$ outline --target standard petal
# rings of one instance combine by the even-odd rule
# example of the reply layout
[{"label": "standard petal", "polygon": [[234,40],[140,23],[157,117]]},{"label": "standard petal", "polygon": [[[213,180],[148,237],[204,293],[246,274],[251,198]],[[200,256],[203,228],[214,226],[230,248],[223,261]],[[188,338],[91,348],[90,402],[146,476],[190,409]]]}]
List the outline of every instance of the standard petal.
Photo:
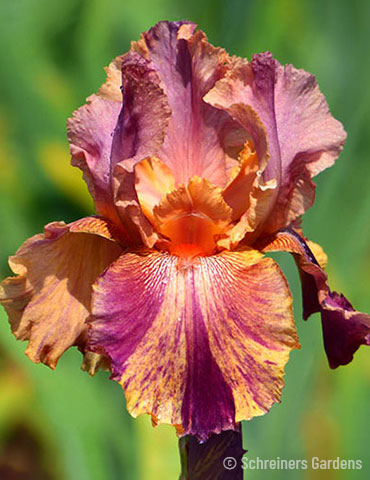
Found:
[{"label": "standard petal", "polygon": [[121,57],[117,57],[107,68],[107,82],[101,86],[98,95],[92,95],[87,99],[88,103],[77,110],[67,122],[67,132],[72,158],[72,165],[81,169],[90,192],[94,200],[97,213],[109,219],[119,225],[120,221],[114,205],[110,177],[110,170],[112,143],[113,134],[115,130],[122,103],[122,95],[120,89],[121,74],[117,77],[122,61]]},{"label": "standard petal", "polygon": [[[186,184],[191,177],[195,175],[206,178],[216,185],[224,186],[227,181],[227,172],[231,163],[235,162],[233,156],[241,149],[246,139],[245,130],[228,115],[204,102],[203,97],[230,68],[232,61],[226,52],[209,44],[205,35],[200,31],[194,33],[195,25],[181,22],[161,22],[142,35],[142,40],[132,47],[150,59],[159,76],[171,109],[171,116],[165,141],[158,155],[174,172],[177,183]],[[238,151],[231,152],[237,145]]]},{"label": "standard petal", "polygon": [[270,160],[264,172],[265,180],[276,179],[278,186],[274,199],[274,206],[267,215],[264,230],[270,233],[288,225],[313,204],[315,185],[310,178],[332,165],[342,149],[346,136],[341,124],[331,116],[326,102],[316,83],[314,76],[302,70],[297,70],[292,65],[281,66],[268,52],[254,56],[252,63],[240,62],[230,76],[217,83],[215,87],[206,98],[211,104],[227,110],[243,105],[248,105],[256,111],[266,129],[270,156]]},{"label": "standard petal", "polygon": [[311,242],[306,242],[296,231],[283,231],[256,244],[256,248],[265,252],[272,251],[285,251],[293,254],[299,269],[302,287],[303,311],[304,320],[317,311],[321,313],[324,345],[330,367],[335,368],[341,365],[345,365],[352,361],[353,355],[362,344],[370,345],[370,315],[355,311],[351,304],[343,295],[336,292],[331,292],[328,285],[328,279],[326,274],[319,264],[308,244],[312,246],[322,263],[326,262],[326,256],[320,246]]},{"label": "standard petal", "polygon": [[167,99],[160,85],[160,81],[151,62],[134,52],[130,52],[122,58],[122,87],[123,101],[122,108],[114,135],[111,156],[110,171],[112,175],[112,185],[114,192],[114,201],[126,231],[130,232],[130,237],[134,243],[143,240],[147,246],[153,246],[157,238],[154,233],[151,225],[142,212],[135,187],[135,164],[147,157],[154,156],[158,151],[164,140],[167,129],[170,112]]},{"label": "standard petal", "polygon": [[191,434],[205,440],[210,434],[237,427],[235,422],[265,413],[280,397],[283,384],[283,369],[291,350],[299,347],[292,314],[290,293],[285,279],[275,262],[253,250],[239,252],[224,252],[218,255],[185,261],[169,254],[153,252],[141,255],[129,253],[123,255],[99,278],[94,287],[92,317],[89,334],[91,350],[110,356],[113,376],[125,389],[128,410],[135,416],[144,413],[151,414],[155,422],[176,424],[180,434]]},{"label": "standard petal", "polygon": [[72,157],[72,164],[81,169],[95,202],[97,212],[122,227],[128,234],[126,241],[135,244],[149,238],[147,244],[153,245],[153,233],[149,223],[140,210],[134,186],[135,182],[133,167],[136,155],[141,159],[155,153],[163,142],[170,113],[165,95],[159,85],[159,79],[147,60],[132,51],[126,55],[115,59],[106,70],[108,80],[100,88],[98,94],[88,98],[88,104],[76,111],[68,122],[68,136]]},{"label": "standard petal", "polygon": [[[25,242],[10,260],[10,266],[17,276],[5,279],[0,286],[0,300],[7,311],[13,332],[18,339],[29,341],[26,353],[33,362],[42,362],[54,369],[60,356],[72,345],[78,345],[83,351],[86,332],[85,321],[90,311],[91,286],[99,274],[121,253],[122,249],[109,232],[110,226],[106,221],[95,217],[83,219],[68,226],[62,222],[57,222],[47,225],[43,234],[36,235]],[[84,233],[84,229],[92,233]]]},{"label": "standard petal", "polygon": [[[264,182],[262,176],[261,163],[263,168],[263,158],[265,158],[259,147],[259,150],[262,155],[262,161],[260,163],[256,150],[252,149],[248,141],[239,156],[239,165],[236,176],[232,179],[229,185],[224,189],[222,194],[227,204],[231,206],[232,210],[232,217],[235,223],[230,229],[227,236],[219,241],[219,245],[223,246],[227,249],[233,249],[243,239],[245,244],[249,244],[253,242],[253,238],[257,238],[261,222],[266,218],[266,214],[270,209],[271,201],[273,200],[276,183],[274,179]],[[263,149],[266,155],[266,149]]]},{"label": "standard petal", "polygon": [[112,171],[117,163],[127,159],[142,159],[151,155],[155,155],[165,138],[170,112],[168,101],[160,83],[160,79],[156,72],[152,63],[135,52],[131,51],[122,57],[122,109],[115,133],[112,155]]}]

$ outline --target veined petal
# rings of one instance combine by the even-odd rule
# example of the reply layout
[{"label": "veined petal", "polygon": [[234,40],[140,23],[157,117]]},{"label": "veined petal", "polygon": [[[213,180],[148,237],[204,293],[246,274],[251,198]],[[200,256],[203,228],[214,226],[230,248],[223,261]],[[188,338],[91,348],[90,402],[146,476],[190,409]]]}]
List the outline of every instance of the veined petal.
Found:
[{"label": "veined petal", "polygon": [[[320,312],[322,321],[324,347],[327,355],[330,367],[335,368],[341,365],[345,365],[352,361],[353,355],[362,344],[370,345],[370,315],[355,311],[350,302],[341,294],[330,291],[326,274],[319,264],[305,240],[293,231],[283,231],[258,243],[255,247],[265,252],[272,251],[286,251],[293,254],[299,268],[302,286],[303,310],[304,320],[316,312]],[[323,263],[326,261],[326,256],[319,246],[311,243]]]},{"label": "veined petal", "polygon": [[171,109],[171,116],[165,141],[157,156],[173,170],[177,184],[186,184],[193,175],[206,178],[215,185],[224,186],[227,181],[227,172],[246,140],[245,130],[228,115],[204,102],[203,97],[231,67],[232,61],[226,52],[209,44],[203,32],[199,31],[194,34],[195,24],[180,22],[161,22],[143,35],[141,39],[133,48],[150,60],[159,76]]},{"label": "veined petal", "polygon": [[85,321],[90,311],[91,285],[107,266],[118,257],[122,249],[112,236],[109,223],[102,219],[89,217],[68,225],[61,222],[55,222],[46,226],[44,233],[35,236],[26,241],[9,261],[10,267],[17,276],[5,279],[0,285],[0,300],[7,311],[13,332],[18,339],[29,341],[26,353],[33,362],[42,362],[54,369],[60,356],[72,345],[77,345],[84,351],[86,330]]},{"label": "veined petal", "polygon": [[142,255],[130,253],[124,254],[102,274],[94,286],[92,317],[89,334],[91,350],[108,355],[111,359],[113,376],[125,389],[128,409],[134,417],[145,412],[151,414],[155,422],[176,424],[180,434],[193,434],[204,440],[212,433],[235,428],[237,421],[265,413],[280,397],[283,384],[283,369],[291,350],[299,347],[291,309],[291,296],[285,279],[275,262],[252,250],[236,252],[224,252],[218,255],[185,261],[169,254],[153,252]]},{"label": "veined petal", "polygon": [[273,206],[267,214],[264,228],[265,232],[272,232],[286,226],[313,204],[315,185],[310,178],[333,164],[342,149],[346,136],[341,124],[331,116],[326,102],[317,85],[314,76],[302,70],[297,70],[292,65],[281,66],[269,52],[253,56],[253,61],[249,63],[240,61],[229,76],[219,81],[206,98],[211,104],[227,110],[241,105],[247,105],[256,111],[266,129],[269,151],[271,157],[264,172],[265,180],[276,179],[278,188],[275,192]]},{"label": "veined petal", "polygon": [[[71,233],[84,233],[96,235],[120,244],[124,249],[127,235],[124,231],[115,224],[104,218],[96,216],[90,216],[77,220],[66,226]],[[45,234],[51,230],[53,225],[59,225],[58,221],[47,225]],[[60,221],[60,225],[64,226],[64,223]]]}]

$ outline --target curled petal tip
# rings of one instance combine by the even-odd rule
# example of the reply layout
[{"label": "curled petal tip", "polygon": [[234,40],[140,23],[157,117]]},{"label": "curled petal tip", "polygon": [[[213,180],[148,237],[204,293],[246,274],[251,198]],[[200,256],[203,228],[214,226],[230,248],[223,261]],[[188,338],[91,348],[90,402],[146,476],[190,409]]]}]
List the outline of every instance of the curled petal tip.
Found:
[{"label": "curled petal tip", "polygon": [[322,324],[325,350],[327,354],[330,367],[334,369],[341,365],[345,365],[351,362],[354,354],[361,345],[370,345],[370,315],[356,311],[344,295],[332,291],[323,303],[322,310]]},{"label": "curled petal tip", "polygon": [[[321,313],[324,348],[325,348],[330,368],[336,368],[341,365],[345,365],[351,362],[354,354],[361,345],[370,345],[370,315],[356,311],[344,295],[329,291],[328,277],[304,239],[297,232],[285,230],[265,241],[264,245],[260,243],[260,248],[264,251],[286,251],[293,254],[299,269],[302,287],[303,309],[304,320],[317,311]],[[326,262],[326,256],[320,246],[311,243],[314,251],[318,252],[322,262]]]}]

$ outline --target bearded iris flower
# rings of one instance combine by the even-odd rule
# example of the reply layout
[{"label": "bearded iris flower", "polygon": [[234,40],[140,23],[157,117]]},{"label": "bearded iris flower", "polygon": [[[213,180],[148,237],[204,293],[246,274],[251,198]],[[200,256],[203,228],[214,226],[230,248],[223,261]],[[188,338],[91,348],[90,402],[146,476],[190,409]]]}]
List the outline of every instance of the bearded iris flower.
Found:
[{"label": "bearded iris flower", "polygon": [[293,254],[301,276],[305,319],[316,311],[321,313],[325,349],[332,368],[349,363],[360,344],[370,344],[370,316],[354,310],[347,298],[329,290],[322,248],[304,238],[300,218],[314,202],[315,186],[311,178],[334,163],[344,144],[345,133],[341,124],[333,118],[312,74],[279,64],[269,52],[255,55],[251,61],[231,56],[208,43],[205,35],[189,22],[160,22],[133,43],[128,53],[115,59],[107,69],[107,81],[67,123],[73,165],[82,170],[98,214],[70,223],[56,222],[46,225],[44,232],[27,240],[9,261],[15,276],[1,282],[0,299],[8,313],[13,332],[19,340],[28,340],[27,354],[35,363],[42,362],[54,369],[61,355],[74,344],[84,353],[84,366],[92,375],[100,365],[106,366],[124,389],[130,414],[151,414],[154,423],[173,423],[180,435],[191,434],[204,441],[213,433],[236,429],[239,421],[266,413],[282,394],[284,367],[292,350],[300,348],[292,312],[292,300],[287,281],[275,261],[263,254],[279,250]]}]

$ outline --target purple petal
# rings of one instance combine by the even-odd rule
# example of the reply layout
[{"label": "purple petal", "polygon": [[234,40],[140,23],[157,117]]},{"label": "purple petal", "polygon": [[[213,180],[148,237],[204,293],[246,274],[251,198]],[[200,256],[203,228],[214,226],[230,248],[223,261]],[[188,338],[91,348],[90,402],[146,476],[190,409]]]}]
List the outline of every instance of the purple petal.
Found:
[{"label": "purple petal", "polygon": [[73,117],[68,120],[67,125],[68,137],[72,159],[72,165],[81,169],[85,180],[95,203],[95,208],[98,213],[119,225],[120,221],[113,200],[113,195],[110,182],[110,161],[113,135],[122,103],[95,95],[88,98],[88,103],[73,113]]},{"label": "purple petal", "polygon": [[305,320],[315,312],[321,312],[324,345],[330,367],[335,368],[341,365],[346,365],[353,359],[353,355],[362,344],[370,346],[370,315],[363,313],[354,310],[351,304],[343,295],[336,292],[331,292],[328,285],[328,279],[325,272],[320,266],[304,239],[296,231],[283,231],[271,237],[260,241],[255,247],[265,252],[272,251],[285,251],[293,253],[300,272],[302,286],[303,308],[303,315]]},{"label": "purple petal", "polygon": [[351,304],[343,295],[336,292],[331,292],[323,304],[322,313],[322,325],[325,350],[327,354],[331,368],[336,368],[341,365],[346,365],[352,361],[353,355],[362,344],[366,345],[370,345],[370,315],[355,311]]},{"label": "purple petal", "polygon": [[90,330],[90,348],[98,353],[107,354],[111,360],[113,376],[125,389],[128,410],[135,416],[150,412],[155,422],[176,424],[180,434],[192,434],[203,440],[213,433],[235,428],[238,421],[265,413],[280,397],[283,381],[283,369],[291,349],[299,348],[291,308],[291,296],[285,280],[277,266],[271,259],[263,259],[256,251],[226,252],[219,255],[186,260],[167,254],[152,252],[140,255],[130,253],[122,255],[100,278],[94,287],[93,314]]},{"label": "purple petal", "polygon": [[151,62],[134,52],[130,52],[123,57],[122,70],[123,104],[114,135],[110,169],[114,194],[114,201],[126,230],[130,232],[131,239],[138,244],[142,239],[147,246],[153,246],[156,238],[151,225],[141,211],[135,187],[135,180],[134,167],[136,163],[146,157],[155,155],[162,144],[164,140],[170,113],[167,100],[160,85],[158,76],[154,70]]}]

